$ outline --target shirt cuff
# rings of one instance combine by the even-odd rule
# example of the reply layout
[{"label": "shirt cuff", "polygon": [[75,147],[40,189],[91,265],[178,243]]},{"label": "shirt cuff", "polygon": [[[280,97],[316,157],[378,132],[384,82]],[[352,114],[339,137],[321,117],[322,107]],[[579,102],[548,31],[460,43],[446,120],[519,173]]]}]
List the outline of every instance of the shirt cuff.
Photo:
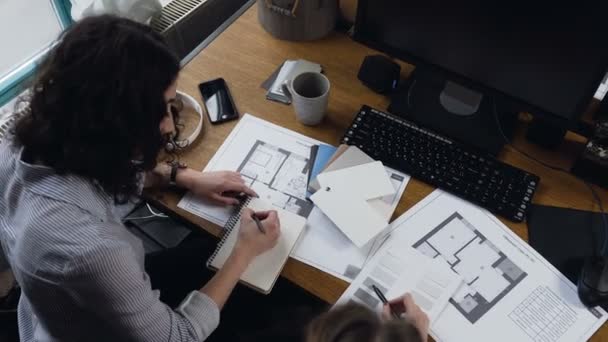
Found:
[{"label": "shirt cuff", "polygon": [[198,291],[192,291],[181,303],[176,310],[176,311],[188,319],[196,331],[200,341],[205,339],[216,329],[219,324],[220,316],[220,312],[218,307],[212,299],[206,295]]}]

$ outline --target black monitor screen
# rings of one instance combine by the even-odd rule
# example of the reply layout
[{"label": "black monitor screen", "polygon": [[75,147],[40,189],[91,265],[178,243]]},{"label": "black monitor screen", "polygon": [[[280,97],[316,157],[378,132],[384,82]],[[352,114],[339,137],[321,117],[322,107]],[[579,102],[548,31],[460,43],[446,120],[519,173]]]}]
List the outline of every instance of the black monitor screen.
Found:
[{"label": "black monitor screen", "polygon": [[391,0],[359,0],[359,8],[355,32],[356,39],[396,57],[412,63],[418,67],[431,66],[467,81],[483,90],[492,90],[516,100],[532,109],[569,119],[577,118],[587,106],[605,73],[608,63],[608,13],[603,1],[569,3],[568,8],[559,7],[559,2],[548,3],[544,6],[532,5],[535,1],[522,2],[514,1],[443,1],[439,3],[431,1]]}]

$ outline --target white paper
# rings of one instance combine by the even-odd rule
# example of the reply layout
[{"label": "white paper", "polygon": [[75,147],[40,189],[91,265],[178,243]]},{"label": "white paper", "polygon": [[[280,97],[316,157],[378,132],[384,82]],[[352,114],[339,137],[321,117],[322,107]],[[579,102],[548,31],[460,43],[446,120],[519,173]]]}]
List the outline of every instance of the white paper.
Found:
[{"label": "white paper", "polygon": [[[240,277],[242,281],[253,286],[264,293],[270,292],[284,265],[289,255],[301,234],[306,224],[305,219],[299,216],[283,210],[279,210],[278,215],[282,225],[281,234],[275,246],[271,249],[257,256],[249,265]],[[237,241],[240,228],[240,218],[211,262],[212,266],[217,269],[221,268],[229,257]],[[263,200],[253,198],[247,207],[255,211],[263,211],[271,209],[271,205]]]},{"label": "white paper", "polygon": [[332,192],[340,192],[366,200],[371,199],[378,198],[394,194],[395,190],[385,169],[380,160],[372,162],[328,172],[324,172],[318,175],[317,179],[322,188],[330,188]]},{"label": "white paper", "polygon": [[292,80],[296,76],[302,73],[307,72],[321,72],[323,68],[319,64],[300,59],[301,60],[287,60],[283,65],[273,84],[270,89],[270,92],[285,96],[282,85],[286,82]]},{"label": "white paper", "polygon": [[389,300],[400,297],[406,292],[411,294],[419,307],[427,314],[431,323],[434,322],[447,305],[450,298],[456,291],[462,283],[462,278],[450,270],[446,264],[430,258],[409,247],[403,247],[396,243],[383,248],[381,253],[376,254],[338,300],[337,305],[343,304],[352,300],[367,306],[372,309],[380,312],[382,308],[382,303],[373,290],[372,285],[376,286]]},{"label": "white paper", "polygon": [[[320,209],[314,208],[308,218],[308,226],[291,256],[298,260],[310,265],[345,281],[351,282],[358,274],[372,255],[371,251],[377,249],[388,237],[381,233],[370,243],[361,248],[354,245]],[[404,173],[385,167],[395,190],[395,194],[367,201],[385,220],[389,221],[403,194],[409,181],[410,177]]]},{"label": "white paper", "polygon": [[395,191],[392,195],[388,195],[381,198],[370,200],[367,202],[389,222],[401,198],[410,179],[410,177],[404,173],[394,170],[388,167],[384,167],[387,173]]},{"label": "white paper", "polygon": [[383,229],[387,227],[388,222],[377,212],[373,208],[366,200],[358,196],[356,192],[334,191],[323,187],[309,198],[314,202],[314,204],[358,247],[362,247],[379,234]]},{"label": "white paper", "polygon": [[278,74],[275,80],[271,86],[269,92],[274,93],[285,96],[284,92],[282,88],[283,83],[284,83],[289,75],[292,71],[296,64],[296,60],[288,60],[285,61]]},{"label": "white paper", "polygon": [[452,298],[450,303],[431,327],[432,336],[438,341],[585,341],[606,321],[607,313],[601,308],[586,308],[578,298],[576,286],[519,237],[487,211],[440,190],[436,190],[390,225],[390,244],[396,242],[403,246],[412,246],[422,253],[450,265],[451,269],[462,276],[468,285],[461,288]]},{"label": "white paper", "polygon": [[[247,183],[262,198],[276,207],[290,211],[304,217],[308,217],[314,205],[306,199],[307,182],[308,178],[310,149],[312,145],[320,144],[321,142],[258,118],[249,114],[245,114],[207,165],[203,171],[230,170],[240,172]],[[177,205],[179,207],[223,227],[232,213],[233,208],[216,205],[197,198],[188,192]]]}]

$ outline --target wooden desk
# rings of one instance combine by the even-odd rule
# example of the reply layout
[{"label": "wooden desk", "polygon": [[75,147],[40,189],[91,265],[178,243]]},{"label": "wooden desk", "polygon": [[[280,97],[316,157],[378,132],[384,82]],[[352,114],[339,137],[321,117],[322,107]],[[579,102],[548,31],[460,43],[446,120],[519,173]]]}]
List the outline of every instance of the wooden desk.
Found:
[{"label": "wooden desk", "polygon": [[[362,85],[356,75],[363,58],[375,51],[353,41],[343,34],[334,33],[325,39],[313,42],[296,43],[276,40],[264,31],[258,23],[256,6],[253,6],[186,66],[180,74],[179,89],[199,98],[197,86],[201,81],[221,77],[226,78],[240,113],[248,112],[266,120],[330,144],[337,144],[353,117],[364,103],[382,110],[388,106],[388,99],[374,93]],[[332,83],[327,119],[319,127],[308,127],[295,122],[293,107],[265,100],[265,91],[259,86],[284,60],[302,58],[322,64],[326,74]],[[542,180],[535,198],[536,203],[589,210],[597,210],[589,190],[577,179],[545,168],[529,160],[507,147],[500,157],[500,159],[541,176]],[[330,303],[334,302],[347,287],[347,283],[290,258],[282,275],[317,296]],[[202,170],[235,125],[237,121],[213,126],[206,121],[204,135],[180,158],[194,168]],[[583,139],[570,134],[559,153],[549,153],[527,143],[520,136],[515,145],[553,165],[568,166],[582,146]],[[221,228],[176,207],[183,193],[156,193],[147,194],[170,213],[186,220],[217,236]],[[412,178],[393,218],[400,215],[431,192],[434,188]],[[521,237],[527,241],[527,225],[502,220]],[[598,342],[603,337],[608,338],[608,330],[605,326],[593,339]],[[608,204],[608,192],[598,189],[604,201]],[[404,74],[410,73],[413,67],[403,63]]]}]

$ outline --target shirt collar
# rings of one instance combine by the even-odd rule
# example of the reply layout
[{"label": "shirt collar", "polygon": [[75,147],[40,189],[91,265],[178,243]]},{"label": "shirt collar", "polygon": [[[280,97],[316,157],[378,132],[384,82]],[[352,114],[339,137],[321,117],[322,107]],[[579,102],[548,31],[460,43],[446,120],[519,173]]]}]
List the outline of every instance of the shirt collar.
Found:
[{"label": "shirt collar", "polygon": [[113,203],[111,196],[108,195],[91,181],[83,177],[71,174],[59,175],[53,168],[41,165],[37,165],[28,163],[23,160],[23,154],[24,148],[20,147],[15,156],[17,160],[16,165],[16,173],[27,189],[37,194],[72,204],[83,210],[87,211],[104,221],[112,211]]}]

